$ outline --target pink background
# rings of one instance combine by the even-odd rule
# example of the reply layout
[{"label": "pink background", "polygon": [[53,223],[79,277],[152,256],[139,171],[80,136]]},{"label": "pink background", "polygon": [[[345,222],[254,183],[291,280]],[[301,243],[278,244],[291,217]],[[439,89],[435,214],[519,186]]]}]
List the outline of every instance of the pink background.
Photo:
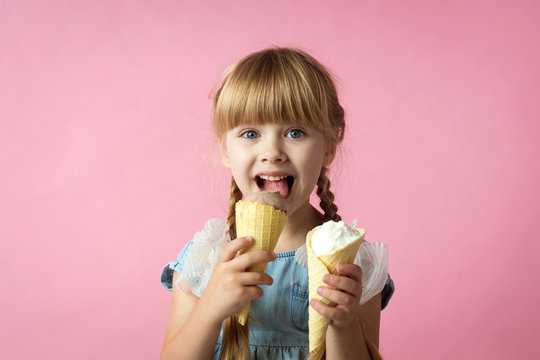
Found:
[{"label": "pink background", "polygon": [[340,212],[347,222],[356,217],[367,231],[367,240],[386,242],[390,251],[390,270],[397,290],[381,319],[381,351],[385,359],[518,359],[540,357],[534,334],[540,331],[538,276],[538,211],[540,54],[538,49],[540,8],[537,1],[320,1],[261,2],[99,1],[86,2],[4,1],[0,2],[0,96],[2,188],[0,235],[2,242],[2,357],[21,359],[158,359],[170,308],[170,295],[160,284],[160,269],[210,217],[225,215],[229,175],[219,162],[210,127],[211,103],[209,95],[227,65],[250,52],[272,45],[297,46],[313,54],[337,76],[340,99],[346,110],[348,129],[342,155],[335,161],[332,178]]}]

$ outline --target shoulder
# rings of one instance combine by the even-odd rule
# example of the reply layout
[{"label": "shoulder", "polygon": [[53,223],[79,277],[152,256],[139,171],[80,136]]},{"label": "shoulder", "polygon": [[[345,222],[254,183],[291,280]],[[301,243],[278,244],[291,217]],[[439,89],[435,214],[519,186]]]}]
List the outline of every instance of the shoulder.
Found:
[{"label": "shoulder", "polygon": [[192,241],[194,242],[209,241],[218,241],[227,235],[229,227],[226,221],[221,218],[215,217],[207,220],[204,225],[202,229],[194,234]]},{"label": "shoulder", "polygon": [[189,259],[192,265],[197,266],[204,266],[213,265],[217,262],[219,254],[224,246],[231,240],[228,231],[229,227],[225,220],[220,218],[212,218],[207,221],[202,229],[196,233],[190,241],[191,245],[189,255]]},{"label": "shoulder", "polygon": [[181,288],[184,290],[191,290],[195,295],[200,296],[207,284],[210,274],[218,260],[219,254],[230,238],[228,232],[229,227],[226,221],[221,218],[210,218],[199,231],[194,234],[192,238],[185,243],[180,250],[175,260],[170,261],[162,268],[161,279],[161,285],[171,292],[174,287]]},{"label": "shoulder", "polygon": [[214,248],[223,242],[228,240],[228,231],[229,227],[225,220],[221,218],[211,218],[206,221],[201,229],[194,233],[193,237],[188,241],[184,247],[189,246],[190,250],[202,248],[205,249],[210,250]]},{"label": "shoulder", "polygon": [[378,298],[374,301],[380,304],[381,310],[385,308],[393,294],[394,290],[394,283],[388,271],[389,265],[389,253],[388,246],[382,242],[370,242],[365,240],[360,247],[357,254],[354,262],[362,268],[362,279],[363,293],[360,301],[361,305],[376,297]]}]

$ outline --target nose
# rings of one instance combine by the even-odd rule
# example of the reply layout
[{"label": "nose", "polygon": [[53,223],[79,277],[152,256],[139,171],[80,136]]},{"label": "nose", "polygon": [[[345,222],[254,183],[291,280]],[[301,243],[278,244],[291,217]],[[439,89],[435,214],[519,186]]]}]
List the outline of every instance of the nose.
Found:
[{"label": "nose", "polygon": [[269,139],[266,143],[261,153],[261,162],[280,163],[287,161],[287,155],[283,150],[280,141],[277,139]]},{"label": "nose", "polygon": [[263,162],[277,163],[281,163],[285,161],[285,157],[283,154],[280,154],[276,155],[272,155],[264,156],[263,158]]}]

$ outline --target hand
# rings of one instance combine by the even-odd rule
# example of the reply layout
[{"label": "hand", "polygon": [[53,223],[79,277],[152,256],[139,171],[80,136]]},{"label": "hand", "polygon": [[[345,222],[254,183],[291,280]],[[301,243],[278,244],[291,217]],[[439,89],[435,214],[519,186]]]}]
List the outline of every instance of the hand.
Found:
[{"label": "hand", "polygon": [[265,273],[253,272],[246,271],[251,266],[258,263],[271,261],[276,258],[271,251],[256,250],[250,251],[237,255],[238,251],[244,249],[248,249],[252,244],[253,240],[245,237],[241,237],[234,240],[227,244],[223,249],[206,288],[201,296],[200,303],[203,304],[202,309],[207,309],[213,318],[219,322],[236,313],[252,300],[262,297],[263,293],[262,289],[255,285],[262,284],[272,285],[273,279]]},{"label": "hand", "polygon": [[327,305],[320,301],[315,299],[310,300],[311,306],[319,313],[330,320],[329,325],[338,328],[345,328],[355,323],[359,308],[359,303],[362,293],[362,270],[357,264],[339,264],[337,268],[338,275],[326,274],[323,280],[328,286],[327,287],[321,286],[318,292],[321,296],[335,303],[334,306]]}]

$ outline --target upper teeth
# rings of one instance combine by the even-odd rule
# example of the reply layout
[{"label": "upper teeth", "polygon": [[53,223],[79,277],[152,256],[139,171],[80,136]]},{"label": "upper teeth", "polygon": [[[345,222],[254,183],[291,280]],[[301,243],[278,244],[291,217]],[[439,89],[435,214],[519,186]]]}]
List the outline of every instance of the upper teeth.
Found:
[{"label": "upper teeth", "polygon": [[260,179],[261,178],[265,180],[276,181],[281,180],[287,177],[288,176],[274,176],[260,175]]}]

